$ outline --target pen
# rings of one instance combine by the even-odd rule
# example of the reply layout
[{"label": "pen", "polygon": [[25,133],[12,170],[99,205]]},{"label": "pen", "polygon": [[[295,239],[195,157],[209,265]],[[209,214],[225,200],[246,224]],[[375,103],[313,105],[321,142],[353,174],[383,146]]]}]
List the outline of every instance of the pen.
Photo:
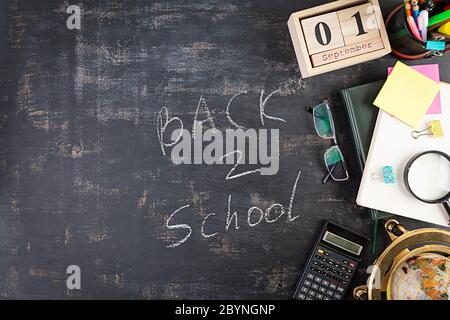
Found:
[{"label": "pen", "polygon": [[419,12],[420,8],[419,10],[418,0],[411,0],[412,12],[412,16],[413,14],[414,19],[416,22],[417,24],[417,20],[419,15]]},{"label": "pen", "polygon": [[422,40],[421,36],[418,29],[415,21],[413,17],[411,16],[407,16],[407,22],[410,30],[413,36],[418,40]]},{"label": "pen", "polygon": [[419,31],[421,35],[422,39],[423,42],[427,42],[428,24],[429,17],[428,12],[429,11],[423,10],[422,10],[419,15],[418,20],[418,25]]}]

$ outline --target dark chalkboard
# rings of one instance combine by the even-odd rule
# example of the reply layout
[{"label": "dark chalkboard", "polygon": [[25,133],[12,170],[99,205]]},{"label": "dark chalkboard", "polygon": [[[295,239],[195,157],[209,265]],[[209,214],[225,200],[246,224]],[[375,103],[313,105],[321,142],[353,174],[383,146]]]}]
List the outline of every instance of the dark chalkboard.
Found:
[{"label": "dark chalkboard", "polygon": [[[2,1],[0,8],[0,106],[0,298],[125,298],[146,299],[169,298],[290,298],[299,273],[323,219],[329,219],[369,235],[370,223],[367,212],[354,204],[359,180],[342,106],[336,93],[343,88],[383,78],[394,59],[390,57],[304,80],[300,76],[286,23],[291,12],[322,4],[326,1],[206,1],[105,1],[78,1],[81,11],[81,29],[69,30],[66,25],[68,1]],[[175,165],[171,160],[170,147],[161,147],[159,129],[166,127],[165,142],[181,122],[191,133],[196,115],[200,121],[206,119],[208,113],[219,133],[235,128],[229,117],[246,128],[279,130],[279,169],[276,175],[262,175],[258,172],[226,180],[233,165]],[[304,110],[330,95],[335,100],[334,109],[340,141],[351,168],[352,182],[321,184],[324,171],[322,156],[330,143],[316,136],[310,115]],[[71,264],[81,268],[81,290],[68,290],[66,269]],[[442,79],[449,80],[448,58],[441,58]],[[286,121],[261,117],[261,102],[272,93],[264,106],[265,113]],[[260,168],[250,164],[237,167],[234,174]],[[261,212],[271,207],[270,215],[257,224]],[[384,14],[396,1],[384,1]],[[165,127],[166,109],[168,118],[178,117]],[[253,206],[252,216],[249,224],[248,212]]]}]

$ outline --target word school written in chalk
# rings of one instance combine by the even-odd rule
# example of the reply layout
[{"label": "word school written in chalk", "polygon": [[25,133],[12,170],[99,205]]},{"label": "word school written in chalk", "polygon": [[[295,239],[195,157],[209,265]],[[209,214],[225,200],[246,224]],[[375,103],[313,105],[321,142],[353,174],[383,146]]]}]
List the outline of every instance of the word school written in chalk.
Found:
[{"label": "word school written in chalk", "polygon": [[[249,208],[246,215],[246,224],[250,227],[254,227],[265,221],[265,223],[276,223],[282,216],[287,216],[287,222],[290,223],[300,217],[299,215],[293,216],[293,207],[295,195],[301,172],[299,170],[292,189],[287,208],[281,204],[275,203],[264,210],[256,206]],[[187,241],[190,237],[192,235],[193,229],[191,225],[184,223],[174,223],[182,218],[181,215],[188,209],[190,208],[190,204],[187,204],[177,209],[167,218],[165,226],[167,232],[179,231],[183,230],[186,234],[181,239],[177,240],[170,244],[166,245],[167,248],[173,248],[178,247]],[[229,231],[232,225],[235,231],[240,228],[239,216],[237,211],[232,212],[231,204],[232,200],[232,196],[229,194],[228,199],[225,226],[225,231]],[[201,236],[207,239],[212,238],[218,235],[221,232],[217,230],[209,230],[208,223],[210,220],[216,218],[217,214],[213,212],[211,212],[204,217],[201,225],[200,232]]]},{"label": "word school written in chalk", "polygon": [[[169,113],[166,107],[161,108],[157,118],[157,134],[163,156],[167,156],[167,149],[171,149],[171,161],[177,165],[195,165],[204,164],[208,165],[235,164],[224,179],[228,180],[254,173],[259,173],[263,175],[274,175],[278,173],[279,167],[279,129],[246,129],[242,124],[238,124],[231,116],[230,111],[233,101],[247,92],[241,90],[230,99],[226,108],[226,114],[228,122],[234,128],[225,130],[225,133],[217,129],[214,121],[205,99],[201,96],[196,109],[192,128],[192,132],[186,129],[182,120],[178,117],[169,117]],[[276,90],[264,98],[264,91],[261,91],[259,106],[259,114],[261,125],[265,126],[265,119],[287,122],[284,119],[267,115],[265,111],[265,107],[268,100],[280,90]],[[237,174],[233,174],[236,168],[240,164],[262,165],[259,168]],[[170,142],[167,138],[169,125],[173,129],[170,137]],[[210,130],[202,130],[205,123],[209,124]],[[205,119],[199,120],[199,113],[206,114]]]}]

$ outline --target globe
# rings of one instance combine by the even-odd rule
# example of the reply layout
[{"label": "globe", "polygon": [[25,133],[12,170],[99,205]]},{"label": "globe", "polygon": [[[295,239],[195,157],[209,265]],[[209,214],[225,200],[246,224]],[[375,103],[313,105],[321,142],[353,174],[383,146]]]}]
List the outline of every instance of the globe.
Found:
[{"label": "globe", "polygon": [[449,300],[450,292],[450,259],[442,255],[431,253],[423,253],[415,256],[400,264],[393,272],[391,276],[390,293],[391,291],[391,299],[396,300]]}]

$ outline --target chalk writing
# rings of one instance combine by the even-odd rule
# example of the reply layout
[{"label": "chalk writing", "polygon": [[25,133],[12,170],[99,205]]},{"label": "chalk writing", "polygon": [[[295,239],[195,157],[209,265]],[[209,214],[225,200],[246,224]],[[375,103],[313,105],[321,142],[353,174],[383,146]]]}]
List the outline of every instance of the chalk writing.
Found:
[{"label": "chalk writing", "polygon": [[169,217],[166,222],[166,227],[168,230],[177,229],[185,229],[189,230],[185,237],[178,241],[174,243],[167,246],[169,248],[173,248],[178,246],[182,244],[188,240],[192,233],[192,229],[188,224],[184,224],[170,225],[170,220],[179,212],[184,209],[189,207],[190,205],[189,204],[181,207],[174,211]]},{"label": "chalk writing", "polygon": [[[299,215],[293,216],[293,207],[295,196],[301,173],[299,170],[290,194],[287,210],[285,206],[279,203],[274,203],[264,210],[256,206],[249,208],[247,212],[246,222],[249,227],[254,227],[260,224],[263,220],[267,223],[276,223],[281,217],[286,216],[286,220],[289,224],[301,216]],[[171,220],[181,211],[190,207],[190,203],[177,209],[170,215],[166,221],[166,226],[168,230],[181,229],[185,229],[186,233],[184,237],[165,246],[168,248],[174,248],[179,246],[187,241],[193,232],[193,227],[187,223],[179,224],[171,224]],[[238,211],[232,209],[232,194],[228,195],[227,208],[224,230],[229,233],[232,229],[236,231],[240,229],[240,221]],[[217,216],[216,213],[210,213],[203,218],[200,230],[201,236],[207,239],[217,236],[221,231],[217,230],[213,233],[206,233],[205,229],[209,220]],[[260,216],[254,219],[252,217],[257,214]],[[271,217],[274,213],[275,215]]]},{"label": "chalk writing", "polygon": [[[279,166],[279,129],[248,129],[244,131],[245,127],[236,123],[231,117],[229,111],[231,103],[236,97],[247,92],[242,90],[232,97],[226,107],[226,113],[228,121],[236,129],[225,129],[225,135],[217,129],[210,111],[205,99],[201,95],[197,105],[193,122],[192,135],[183,125],[183,121],[178,117],[169,117],[167,107],[162,107],[157,117],[157,134],[162,153],[166,157],[166,149],[172,148],[170,160],[176,165],[187,164],[224,164],[224,160],[229,164],[235,165],[224,179],[229,180],[237,178],[250,174],[273,175],[278,174]],[[268,100],[280,90],[274,91],[264,98],[264,89],[260,93],[259,109],[261,124],[265,125],[264,118],[268,119],[286,122],[284,119],[267,115],[265,109]],[[248,171],[239,174],[231,175],[239,164],[245,164],[248,158],[248,164],[262,164],[261,168]],[[178,128],[172,131],[171,140],[165,139],[165,133],[171,123],[178,123]],[[204,123],[208,123],[212,128],[203,132]],[[207,115],[205,119],[199,120],[200,113]],[[268,139],[268,130],[270,134],[270,143]],[[270,154],[268,151],[269,143],[270,147]]]},{"label": "chalk writing", "polygon": [[235,171],[237,167],[242,161],[242,156],[243,152],[239,150],[235,150],[233,151],[232,151],[223,156],[222,158],[234,156],[234,154],[237,154],[238,155],[238,159],[236,163],[226,176],[225,178],[226,180],[230,180],[236,178],[242,177],[242,176],[254,173],[261,172],[261,168],[256,169],[244,172],[242,172],[233,176],[231,174]]},{"label": "chalk writing", "polygon": [[[216,129],[215,124],[211,115],[211,113],[203,96],[201,96],[195,112],[193,127],[192,132],[193,139],[197,139],[196,131],[197,127],[202,127],[204,122],[209,122],[211,126],[214,130]],[[206,112],[207,118],[204,120],[200,121],[198,120],[199,112],[200,108],[201,108]]]},{"label": "chalk writing", "polygon": [[[165,148],[169,148],[177,144],[181,137],[183,127],[183,123],[181,119],[177,117],[173,117],[169,119],[168,110],[165,106],[159,111],[157,118],[157,134],[160,144],[163,155],[166,155]],[[180,136],[177,137],[173,142],[169,143],[164,142],[164,135],[165,131],[170,123],[174,122],[174,121],[178,122],[180,126]]]},{"label": "chalk writing", "polygon": [[[218,130],[215,124],[214,119],[205,99],[201,95],[196,107],[193,121],[192,132],[184,128],[183,121],[177,116],[169,117],[168,107],[162,107],[157,116],[157,136],[163,156],[166,156],[168,149],[171,149],[170,159],[175,165],[198,164],[225,164],[233,166],[225,177],[225,180],[233,180],[250,174],[273,175],[277,174],[279,169],[279,129],[247,129],[243,124],[239,124],[231,117],[230,110],[231,105],[238,97],[247,93],[247,91],[241,91],[232,96],[226,107],[226,117],[233,129]],[[248,209],[245,221],[249,227],[253,228],[263,222],[270,224],[275,223],[285,216],[288,223],[292,222],[301,216],[299,215],[293,216],[293,207],[295,196],[301,173],[299,170],[293,185],[287,206],[277,203],[273,203],[265,209],[253,206]],[[190,209],[190,204],[186,204],[173,211],[166,220],[165,227],[168,232],[179,231],[185,232],[181,238],[179,232],[175,233],[166,248],[176,248],[189,240],[195,228],[187,223],[176,223],[175,220],[180,220],[182,211]],[[224,224],[224,232],[238,231],[241,227],[242,219],[238,211],[232,209],[232,193],[227,196],[226,214]],[[279,90],[274,91],[264,98],[264,90],[261,90],[259,98],[259,120],[264,128],[267,119],[286,123],[283,118],[268,115],[265,110],[266,104],[272,96],[280,92]],[[201,236],[206,239],[213,238],[220,234],[221,230],[208,230],[208,222],[219,217],[214,211],[203,217],[199,231]],[[261,165],[261,167],[246,171],[236,172],[237,167],[242,164]],[[211,128],[203,132],[203,124],[208,124]],[[172,130],[169,141],[167,131],[170,125]],[[270,153],[267,151],[270,144]]]},{"label": "chalk writing", "polygon": [[268,100],[275,94],[281,91],[279,90],[277,90],[271,93],[263,100],[264,94],[264,90],[262,90],[260,96],[260,115],[261,123],[263,126],[265,125],[264,118],[280,121],[283,122],[287,122],[284,119],[272,116],[267,115],[265,111],[265,107]]}]

